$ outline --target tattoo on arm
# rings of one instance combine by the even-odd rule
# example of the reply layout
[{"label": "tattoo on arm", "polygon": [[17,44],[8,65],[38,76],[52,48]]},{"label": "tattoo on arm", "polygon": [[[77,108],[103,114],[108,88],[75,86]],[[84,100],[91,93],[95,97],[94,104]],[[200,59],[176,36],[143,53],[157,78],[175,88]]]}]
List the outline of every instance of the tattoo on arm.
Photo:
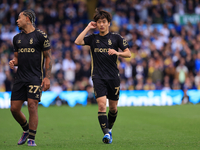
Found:
[{"label": "tattoo on arm", "polygon": [[45,61],[45,68],[46,72],[44,73],[46,73],[46,77],[50,79],[51,73],[52,63],[51,52],[51,48],[50,50],[44,51],[44,55],[46,60]]}]

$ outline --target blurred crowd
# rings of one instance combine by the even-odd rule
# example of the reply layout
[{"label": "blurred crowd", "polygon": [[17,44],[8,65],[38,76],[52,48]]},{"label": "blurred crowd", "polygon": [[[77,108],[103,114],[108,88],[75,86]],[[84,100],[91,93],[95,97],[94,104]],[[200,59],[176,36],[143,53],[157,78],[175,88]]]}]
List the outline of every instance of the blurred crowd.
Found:
[{"label": "blurred crowd", "polygon": [[[200,14],[200,4],[199,0],[105,0],[97,1],[96,6],[92,6],[85,0],[0,0],[0,83],[0,92],[12,90],[13,77],[16,71],[9,68],[8,63],[13,57],[13,49],[12,40],[13,36],[19,32],[16,21],[20,12],[26,9],[31,9],[35,11],[36,15],[36,27],[46,32],[49,37],[51,44],[53,62],[52,69],[51,86],[50,90],[58,93],[64,90],[86,90],[91,94],[93,91],[91,77],[91,60],[89,47],[85,46],[78,46],[73,43],[75,39],[91,20],[89,12],[89,7],[95,8],[99,7],[111,13],[113,17],[111,24],[110,31],[119,33],[128,41],[132,55],[130,59],[120,58],[118,64],[121,80],[121,90],[153,90],[200,89],[200,23],[192,24],[189,22],[185,25],[178,24],[174,18],[175,14],[183,15],[186,14]],[[90,31],[92,33],[98,31]]]}]

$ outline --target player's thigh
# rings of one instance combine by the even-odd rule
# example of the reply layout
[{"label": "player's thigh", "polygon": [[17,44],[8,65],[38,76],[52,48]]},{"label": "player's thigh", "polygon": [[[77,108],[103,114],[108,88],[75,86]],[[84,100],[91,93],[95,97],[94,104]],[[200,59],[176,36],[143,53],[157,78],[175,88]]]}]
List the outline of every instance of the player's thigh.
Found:
[{"label": "player's thigh", "polygon": [[120,79],[116,79],[114,80],[107,80],[107,87],[108,91],[107,98],[110,100],[118,101],[120,92]]},{"label": "player's thigh", "polygon": [[13,85],[11,96],[11,101],[17,101],[21,100],[22,101],[26,101],[27,99],[26,87],[26,83],[19,81],[16,80]]},{"label": "player's thigh", "polygon": [[98,97],[96,100],[98,104],[106,105],[107,98],[105,97],[107,96],[101,96],[103,97]]},{"label": "player's thigh", "polygon": [[27,92],[27,98],[30,99],[36,100],[40,102],[41,98],[42,90],[41,86],[41,82],[39,81],[35,81],[37,82],[31,82],[27,84],[27,90],[26,88]]},{"label": "player's thigh", "polygon": [[93,83],[94,91],[96,99],[100,97],[108,95],[107,94],[107,87],[106,82],[102,79],[95,78],[94,80],[93,78]]}]

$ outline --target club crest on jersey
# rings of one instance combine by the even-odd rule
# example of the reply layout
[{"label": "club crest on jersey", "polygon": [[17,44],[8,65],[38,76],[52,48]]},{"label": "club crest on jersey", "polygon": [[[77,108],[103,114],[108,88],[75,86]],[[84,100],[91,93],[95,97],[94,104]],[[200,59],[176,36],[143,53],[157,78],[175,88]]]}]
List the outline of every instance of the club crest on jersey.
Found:
[{"label": "club crest on jersey", "polygon": [[96,43],[100,43],[100,42],[97,38]]},{"label": "club crest on jersey", "polygon": [[110,39],[108,41],[108,45],[112,45],[112,43]]},{"label": "club crest on jersey", "polygon": [[21,43],[21,40],[18,40],[17,44],[18,42],[18,44]]},{"label": "club crest on jersey", "polygon": [[50,44],[49,40],[45,40],[44,43],[44,48],[51,46],[50,45]]},{"label": "club crest on jersey", "polygon": [[127,42],[124,38],[123,40],[123,45],[126,46],[129,44]]},{"label": "club crest on jersey", "polygon": [[33,38],[30,39],[30,44],[33,44]]}]

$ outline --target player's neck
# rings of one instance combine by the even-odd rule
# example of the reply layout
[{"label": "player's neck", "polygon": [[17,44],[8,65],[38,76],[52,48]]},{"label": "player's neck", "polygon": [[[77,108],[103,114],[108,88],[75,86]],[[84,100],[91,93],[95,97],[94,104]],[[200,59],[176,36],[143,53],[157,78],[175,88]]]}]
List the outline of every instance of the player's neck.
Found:
[{"label": "player's neck", "polygon": [[109,32],[110,31],[107,31],[103,32],[99,32],[100,37],[101,36],[104,36],[108,34]]},{"label": "player's neck", "polygon": [[35,29],[36,28],[32,25],[28,25],[23,29],[26,34],[28,34],[34,31]]}]

